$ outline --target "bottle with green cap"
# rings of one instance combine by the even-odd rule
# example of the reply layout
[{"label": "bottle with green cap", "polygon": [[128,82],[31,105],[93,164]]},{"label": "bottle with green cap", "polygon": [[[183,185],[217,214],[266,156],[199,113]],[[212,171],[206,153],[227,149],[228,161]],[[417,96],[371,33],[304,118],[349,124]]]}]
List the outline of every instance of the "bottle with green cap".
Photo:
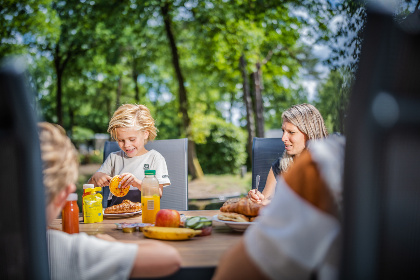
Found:
[{"label": "bottle with green cap", "polygon": [[155,223],[156,214],[160,209],[160,200],[159,183],[155,175],[157,171],[153,170],[145,170],[145,176],[142,182],[141,189],[142,216],[142,223]]}]

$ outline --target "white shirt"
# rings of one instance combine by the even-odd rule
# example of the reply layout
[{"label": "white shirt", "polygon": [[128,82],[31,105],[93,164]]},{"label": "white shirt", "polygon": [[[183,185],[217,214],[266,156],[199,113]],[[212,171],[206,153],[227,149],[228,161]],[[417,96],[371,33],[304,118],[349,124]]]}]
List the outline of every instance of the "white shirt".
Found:
[{"label": "white shirt", "polygon": [[134,244],[129,244],[118,242],[111,242],[99,239],[84,233],[74,234],[69,234],[56,230],[47,230],[48,251],[50,276],[51,279],[66,280],[108,279],[112,280],[125,279],[129,278],[137,254],[138,246]]}]

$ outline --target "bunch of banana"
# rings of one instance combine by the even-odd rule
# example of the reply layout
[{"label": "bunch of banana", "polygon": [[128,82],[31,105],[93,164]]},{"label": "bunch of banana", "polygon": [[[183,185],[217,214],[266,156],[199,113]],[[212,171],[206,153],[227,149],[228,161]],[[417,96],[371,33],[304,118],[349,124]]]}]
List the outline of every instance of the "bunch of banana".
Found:
[{"label": "bunch of banana", "polygon": [[185,228],[178,228],[164,227],[148,226],[143,228],[143,233],[145,237],[154,239],[167,240],[186,240],[191,238],[197,235],[201,234],[201,230],[196,230]]}]

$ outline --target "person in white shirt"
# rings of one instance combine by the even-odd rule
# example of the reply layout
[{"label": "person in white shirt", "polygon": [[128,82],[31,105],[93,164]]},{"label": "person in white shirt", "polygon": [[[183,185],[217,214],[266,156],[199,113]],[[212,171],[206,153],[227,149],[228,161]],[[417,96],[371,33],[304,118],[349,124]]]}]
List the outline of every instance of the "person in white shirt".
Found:
[{"label": "person in white shirt", "polygon": [[143,105],[126,104],[119,107],[114,113],[109,123],[108,130],[112,138],[116,140],[121,150],[110,154],[96,173],[89,179],[89,183],[93,183],[98,187],[103,187],[108,186],[113,176],[119,175],[121,179],[121,188],[130,187],[128,194],[123,197],[116,197],[111,194],[108,198],[108,206],[122,203],[123,200],[127,199],[133,202],[141,202],[141,186],[145,170],[155,170],[160,188],[160,194],[162,197],[162,191],[164,186],[170,185],[168,171],[165,159],[160,153],[154,150],[147,151],[144,146],[149,141],[154,140],[157,134],[157,128],[148,108]]}]

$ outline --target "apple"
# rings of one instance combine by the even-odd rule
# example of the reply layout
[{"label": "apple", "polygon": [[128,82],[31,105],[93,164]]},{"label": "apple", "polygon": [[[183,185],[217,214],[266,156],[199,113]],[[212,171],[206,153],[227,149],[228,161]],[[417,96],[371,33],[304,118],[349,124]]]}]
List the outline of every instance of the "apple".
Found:
[{"label": "apple", "polygon": [[156,215],[155,226],[166,227],[179,227],[180,225],[180,215],[178,211],[171,209],[162,209],[158,211]]}]

